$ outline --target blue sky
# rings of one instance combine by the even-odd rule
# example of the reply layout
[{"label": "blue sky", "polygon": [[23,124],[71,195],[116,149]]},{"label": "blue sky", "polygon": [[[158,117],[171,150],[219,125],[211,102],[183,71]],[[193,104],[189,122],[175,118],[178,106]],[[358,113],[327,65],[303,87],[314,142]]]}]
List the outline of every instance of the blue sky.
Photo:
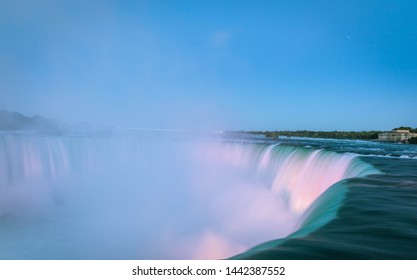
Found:
[{"label": "blue sky", "polygon": [[417,126],[417,2],[401,0],[393,1],[236,1],[52,1],[0,0],[0,108],[29,115],[39,114],[73,123],[86,121],[94,125],[110,125],[130,127],[194,129],[279,130],[283,129],[350,130],[390,129],[400,125]]}]

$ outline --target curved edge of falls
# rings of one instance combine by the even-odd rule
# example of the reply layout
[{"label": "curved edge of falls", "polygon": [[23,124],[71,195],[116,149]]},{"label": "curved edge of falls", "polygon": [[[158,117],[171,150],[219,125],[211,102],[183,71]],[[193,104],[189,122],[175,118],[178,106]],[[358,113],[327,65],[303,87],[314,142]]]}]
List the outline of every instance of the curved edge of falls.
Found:
[{"label": "curved edge of falls", "polygon": [[[343,204],[349,189],[348,179],[382,173],[373,166],[359,159],[357,155],[349,154],[341,154],[329,151],[319,150],[308,151],[304,148],[304,152],[310,153],[305,162],[306,167],[311,163],[312,158],[319,158],[321,154],[331,158],[334,164],[340,162],[349,163],[345,166],[344,176],[338,181],[324,188],[324,190],[303,212],[294,232],[283,238],[267,241],[255,246],[244,252],[228,259],[253,259],[256,254],[262,252],[270,250],[277,250],[281,244],[291,239],[304,237],[324,226],[333,220],[337,218],[338,211]],[[297,153],[303,150],[302,148],[284,147],[292,153]]]}]

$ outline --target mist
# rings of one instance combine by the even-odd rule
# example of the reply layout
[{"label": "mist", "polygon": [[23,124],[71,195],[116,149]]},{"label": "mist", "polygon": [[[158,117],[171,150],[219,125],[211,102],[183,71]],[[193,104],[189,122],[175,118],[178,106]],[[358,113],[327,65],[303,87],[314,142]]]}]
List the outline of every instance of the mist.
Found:
[{"label": "mist", "polygon": [[252,176],[247,170],[230,165],[227,161],[214,161],[205,153],[219,151],[217,141],[192,137],[185,133],[113,131],[108,135],[70,135],[64,136],[27,133],[2,136],[1,162],[0,217],[2,229],[1,258],[10,259],[213,259],[226,258],[243,251],[265,240],[284,236],[293,230],[297,215],[290,214],[281,198]]},{"label": "mist", "polygon": [[345,178],[368,174],[369,165],[357,162],[354,155],[341,155],[337,153],[252,142],[243,142],[237,138],[224,138],[222,133],[197,134],[192,132],[126,129],[104,130],[53,134],[33,131],[1,132],[0,137],[0,235],[0,259],[218,259],[231,257],[265,241],[284,237],[297,230],[313,202],[333,184]]}]

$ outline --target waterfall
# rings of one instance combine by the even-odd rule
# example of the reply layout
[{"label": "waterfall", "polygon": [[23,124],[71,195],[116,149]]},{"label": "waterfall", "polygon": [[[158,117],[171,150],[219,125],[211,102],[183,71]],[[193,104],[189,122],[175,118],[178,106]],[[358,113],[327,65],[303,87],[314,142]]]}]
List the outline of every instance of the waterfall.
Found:
[{"label": "waterfall", "polygon": [[281,194],[286,199],[291,210],[300,213],[306,210],[324,191],[337,182],[349,178],[374,174],[378,171],[369,164],[362,161],[354,154],[341,154],[329,151],[279,145],[230,143],[217,146],[217,148],[209,151],[207,155],[214,160],[219,160],[228,162],[233,166],[237,166],[245,170],[252,176],[257,177],[263,182],[263,186]]},{"label": "waterfall", "polygon": [[[244,251],[264,241],[285,237],[298,230],[310,207],[334,184],[347,178],[364,176],[378,171],[352,154],[340,154],[334,152],[273,144],[235,141],[153,133],[149,134],[141,132],[72,134],[68,135],[49,135],[30,132],[0,133],[0,230],[2,234],[0,258],[47,258],[52,259],[75,258],[92,259],[183,258],[225,258]],[[35,249],[40,246],[46,248],[41,253]],[[52,242],[47,236],[56,236]]]}]

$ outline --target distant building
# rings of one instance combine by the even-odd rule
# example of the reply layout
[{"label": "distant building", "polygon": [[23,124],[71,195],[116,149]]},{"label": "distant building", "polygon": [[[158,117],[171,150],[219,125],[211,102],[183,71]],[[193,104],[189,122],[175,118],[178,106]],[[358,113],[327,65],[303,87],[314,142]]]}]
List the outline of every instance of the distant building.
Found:
[{"label": "distant building", "polygon": [[410,138],[417,137],[417,133],[410,133],[409,130],[391,130],[393,131],[389,132],[382,133],[378,135],[378,139],[379,141],[396,142],[402,142],[407,143]]}]

